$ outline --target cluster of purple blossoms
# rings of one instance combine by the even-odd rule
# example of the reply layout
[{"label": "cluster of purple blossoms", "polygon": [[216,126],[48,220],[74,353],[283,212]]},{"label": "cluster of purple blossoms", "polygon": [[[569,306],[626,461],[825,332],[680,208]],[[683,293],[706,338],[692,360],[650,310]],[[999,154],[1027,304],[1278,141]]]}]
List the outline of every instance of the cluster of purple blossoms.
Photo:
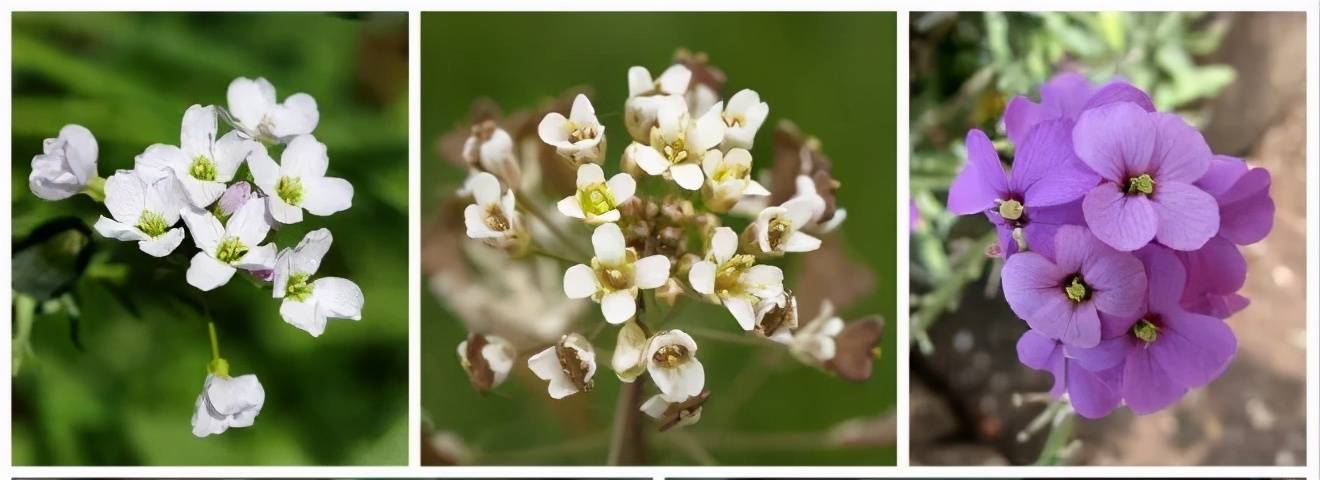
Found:
[{"label": "cluster of purple blossoms", "polygon": [[1270,175],[1264,168],[1249,169],[1241,159],[1213,154],[1201,134],[1175,114],[1156,111],[1147,93],[1121,80],[1096,88],[1080,74],[1060,74],[1042,86],[1040,104],[1018,96],[1005,109],[1003,123],[1016,154],[1007,173],[989,139],[980,130],[971,130],[966,138],[967,165],[950,187],[948,206],[956,214],[983,214],[996,226],[1005,263],[1001,279],[1004,294],[1013,311],[1031,327],[1016,345],[1021,362],[1034,369],[1048,371],[1054,376],[1053,396],[1067,395],[1077,413],[1088,418],[1103,417],[1121,404],[1142,415],[1173,404],[1189,390],[1207,384],[1224,371],[1236,350],[1236,338],[1224,320],[1249,304],[1238,292],[1245,284],[1246,262],[1238,247],[1262,240],[1273,226],[1274,204],[1269,195]]}]

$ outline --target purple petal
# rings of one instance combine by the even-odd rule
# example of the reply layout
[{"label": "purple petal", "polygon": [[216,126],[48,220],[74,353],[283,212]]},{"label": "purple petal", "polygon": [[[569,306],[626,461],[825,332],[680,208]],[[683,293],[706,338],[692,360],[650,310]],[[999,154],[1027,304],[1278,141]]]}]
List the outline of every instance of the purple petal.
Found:
[{"label": "purple petal", "polygon": [[1263,239],[1272,230],[1275,206],[1269,194],[1271,179],[1269,172],[1262,168],[1255,168],[1247,172],[1222,196],[1218,198],[1220,213],[1220,225],[1219,234],[1236,244],[1243,245],[1251,244]]},{"label": "purple petal", "polygon": [[973,129],[968,132],[966,139],[967,165],[954,180],[949,190],[948,207],[950,211],[962,215],[979,213],[995,206],[995,200],[1005,198],[1008,191],[1007,183],[1002,164],[991,142],[983,132]]},{"label": "purple petal", "polygon": [[1094,235],[1106,244],[1121,251],[1131,251],[1141,248],[1155,238],[1159,219],[1149,198],[1140,195],[1128,196],[1115,183],[1103,183],[1090,191],[1083,199],[1083,212],[1086,220]]},{"label": "purple petal", "polygon": [[[1177,115],[1165,113],[1155,113],[1157,131],[1154,149],[1151,158],[1149,168],[1157,182],[1172,182],[1191,183],[1201,178],[1209,168],[1213,156],[1202,135]],[[1135,173],[1148,171],[1133,171]]]},{"label": "purple petal", "polygon": [[1120,364],[1127,356],[1131,338],[1124,335],[1103,340],[1095,346],[1090,348],[1084,348],[1069,346],[1064,347],[1065,356],[1075,363],[1088,370],[1099,371],[1110,369]]},{"label": "purple petal", "polygon": [[1159,218],[1155,237],[1160,243],[1173,249],[1186,251],[1199,249],[1219,231],[1219,208],[1213,197],[1193,185],[1174,182],[1165,182],[1157,185],[1155,193],[1150,197],[1153,208]]},{"label": "purple petal", "polygon": [[1245,283],[1247,265],[1244,257],[1235,245],[1221,236],[1216,236],[1207,242],[1201,249],[1188,252],[1177,252],[1188,272],[1186,291],[1195,294],[1199,293],[1228,294],[1234,293],[1243,287]]},{"label": "purple petal", "polygon": [[1129,173],[1145,172],[1154,149],[1156,134],[1155,117],[1132,103],[1115,103],[1085,111],[1081,114],[1073,132],[1073,141],[1076,153],[1083,162],[1102,177],[1114,182],[1126,183]]},{"label": "purple petal", "polygon": [[1082,278],[1093,290],[1091,302],[1095,304],[1097,309],[1109,315],[1124,317],[1139,315],[1145,306],[1148,281],[1141,262],[1134,255],[1110,250],[1097,246],[1097,252],[1086,260],[1082,268]]},{"label": "purple petal", "polygon": [[1131,102],[1148,112],[1152,112],[1156,110],[1150,98],[1145,92],[1130,84],[1122,81],[1114,81],[1102,87],[1094,92],[1083,107],[1083,111],[1114,103]]},{"label": "purple petal", "polygon": [[1091,94],[1092,86],[1089,80],[1083,75],[1073,72],[1066,72],[1054,76],[1041,86],[1041,104],[1045,111],[1048,119],[1062,118],[1074,121],[1082,111],[1084,106]]},{"label": "purple petal", "polygon": [[1003,119],[1005,130],[1011,142],[1017,145],[1025,140],[1030,129],[1043,120],[1047,118],[1045,110],[1039,105],[1022,96],[1015,96],[1006,106]]},{"label": "purple petal", "polygon": [[1005,297],[1013,311],[1034,329],[1047,336],[1059,339],[1065,343],[1086,347],[1099,343],[1099,319],[1091,302],[1075,304],[1065,296],[1061,288],[1062,281],[1069,272],[1062,271],[1045,257],[1035,252],[1021,252],[1008,258],[1003,269],[1002,282]]},{"label": "purple petal", "polygon": [[1138,347],[1130,349],[1124,364],[1122,389],[1124,401],[1132,411],[1138,414],[1148,414],[1159,410],[1175,402],[1186,392],[1185,388],[1174,383],[1161,365],[1152,358],[1151,349]]},{"label": "purple petal", "polygon": [[1122,316],[1100,313],[1102,339],[1109,339],[1120,336],[1126,336],[1129,332],[1132,325],[1146,313],[1144,308],[1136,314]]},{"label": "purple petal", "polygon": [[1183,264],[1173,252],[1162,246],[1153,244],[1138,251],[1136,255],[1142,263],[1147,276],[1149,288],[1148,299],[1148,311],[1161,313],[1181,310],[1179,303],[1182,297],[1187,278],[1187,272]]},{"label": "purple petal", "polygon": [[1052,206],[1077,200],[1098,183],[1099,177],[1082,164],[1074,155],[1071,138],[1072,122],[1068,120],[1050,120],[1040,123],[1030,131],[1025,141],[1019,144],[1008,183],[1009,189],[1014,192],[1021,192],[1024,204],[1029,207]]},{"label": "purple petal", "polygon": [[1247,174],[1248,168],[1243,160],[1233,157],[1222,155],[1217,155],[1211,158],[1209,167],[1204,175],[1195,182],[1196,186],[1218,198],[1225,194],[1241,176]]},{"label": "purple petal", "polygon": [[1163,368],[1173,382],[1182,387],[1193,388],[1204,385],[1220,375],[1224,370],[1235,353],[1237,345],[1234,334],[1224,321],[1214,317],[1179,311],[1161,316],[1162,326],[1156,341],[1148,346],[1152,356]]},{"label": "purple petal", "polygon": [[1055,253],[1054,260],[1058,267],[1067,274],[1080,272],[1087,258],[1094,254],[1097,243],[1095,238],[1085,227],[1077,226],[1064,226],[1059,228],[1055,235]]},{"label": "purple petal", "polygon": [[1122,376],[1123,367],[1119,366],[1106,370],[1095,372],[1083,368],[1076,362],[1065,362],[1067,389],[1073,407],[1079,415],[1086,418],[1095,419],[1104,417],[1120,404],[1121,398]]},{"label": "purple petal", "polygon": [[1054,379],[1051,394],[1057,398],[1063,394],[1066,386],[1064,368],[1064,358],[1059,342],[1033,330],[1029,330],[1020,337],[1017,346],[1019,360],[1025,365],[1033,369],[1051,372]]}]

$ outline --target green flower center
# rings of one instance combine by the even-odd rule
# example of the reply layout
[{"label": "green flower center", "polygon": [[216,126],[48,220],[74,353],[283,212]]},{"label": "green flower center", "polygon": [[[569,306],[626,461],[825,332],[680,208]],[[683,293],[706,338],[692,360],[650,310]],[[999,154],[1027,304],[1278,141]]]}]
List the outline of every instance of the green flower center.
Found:
[{"label": "green flower center", "polygon": [[569,136],[573,142],[596,138],[597,132],[594,126],[588,125],[579,125],[575,122],[568,122],[566,127],[569,131]]},{"label": "green flower center", "polygon": [[685,346],[675,344],[673,345],[668,345],[658,348],[652,357],[652,361],[665,368],[674,368],[685,363],[690,356],[689,351]]},{"label": "green flower center", "polygon": [[1155,342],[1158,338],[1160,328],[1148,319],[1142,319],[1132,326],[1131,332],[1134,336],[1148,344]]},{"label": "green flower center", "polygon": [[139,217],[139,221],[136,228],[145,234],[153,238],[160,236],[168,230],[169,226],[166,222],[165,218],[160,214],[147,210],[143,210]]},{"label": "green flower center", "polygon": [[1089,288],[1085,283],[1083,279],[1080,275],[1074,275],[1064,286],[1064,292],[1069,299],[1075,303],[1080,303],[1090,298],[1091,293]]},{"label": "green flower center", "polygon": [[579,189],[577,194],[580,205],[584,212],[592,216],[597,216],[602,215],[614,209],[616,205],[613,195],[605,183],[597,183]]},{"label": "green flower center", "polygon": [[740,282],[743,273],[754,265],[755,259],[752,255],[738,254],[718,266],[716,273],[715,286],[715,291],[719,296],[724,297],[736,294],[741,293],[742,289]]},{"label": "green flower center", "polygon": [[671,164],[679,164],[689,159],[690,155],[686,148],[686,143],[682,135],[670,142],[666,142],[660,132],[659,127],[653,127],[651,133],[651,140],[650,144],[656,148]]},{"label": "green flower center", "polygon": [[1138,176],[1129,178],[1127,193],[1130,194],[1140,194],[1149,196],[1153,193],[1155,186],[1155,182],[1149,174],[1142,174]]},{"label": "green flower center", "polygon": [[625,255],[625,261],[617,265],[606,265],[593,258],[592,263],[593,270],[597,276],[597,280],[606,294],[615,291],[628,289],[632,287],[634,282],[636,254],[630,248]]},{"label": "green flower center", "polygon": [[718,183],[724,182],[730,180],[735,180],[747,178],[749,174],[749,166],[743,164],[725,163],[717,168],[712,177],[712,180]]},{"label": "green flower center", "polygon": [[299,273],[292,273],[287,282],[285,296],[300,302],[304,301],[312,295],[313,285],[308,282],[309,278],[309,274]]},{"label": "green flower center", "polygon": [[208,181],[215,181],[217,174],[216,165],[211,159],[203,155],[199,155],[193,159],[189,168],[189,172],[191,176],[199,180]]},{"label": "green flower center", "polygon": [[791,232],[792,225],[790,220],[782,216],[777,216],[769,222],[767,229],[768,244],[772,250],[778,250]]},{"label": "green flower center", "polygon": [[1008,220],[1017,220],[1021,218],[1025,212],[1025,208],[1023,204],[1017,200],[1010,199],[999,202],[998,212],[1001,217]]},{"label": "green flower center", "polygon": [[295,206],[300,205],[303,198],[303,191],[300,177],[295,177],[281,176],[278,181],[276,187],[277,196],[286,203]]},{"label": "green flower center", "polygon": [[216,250],[216,259],[227,264],[233,264],[240,260],[249,250],[247,246],[243,244],[241,240],[235,237],[226,237],[221,240]]}]

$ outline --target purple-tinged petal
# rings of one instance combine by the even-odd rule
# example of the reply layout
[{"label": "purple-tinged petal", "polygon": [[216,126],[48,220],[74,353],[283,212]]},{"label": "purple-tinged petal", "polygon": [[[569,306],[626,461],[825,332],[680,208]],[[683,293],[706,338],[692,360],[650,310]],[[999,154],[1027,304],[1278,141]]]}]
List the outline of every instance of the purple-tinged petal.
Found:
[{"label": "purple-tinged petal", "polygon": [[1099,342],[1099,319],[1091,302],[1075,304],[1064,295],[1061,285],[1068,272],[1061,270],[1044,256],[1034,252],[1021,252],[1008,258],[1003,269],[1002,282],[1005,297],[1013,311],[1034,329],[1051,338],[1057,338],[1066,343],[1082,346],[1092,346]]},{"label": "purple-tinged petal", "polygon": [[1050,372],[1054,380],[1050,394],[1056,398],[1062,395],[1066,389],[1065,372],[1065,361],[1062,348],[1059,342],[1033,330],[1028,330],[1020,338],[1017,344],[1017,351],[1021,362],[1032,369]]},{"label": "purple-tinged petal", "polygon": [[1109,339],[1120,336],[1125,336],[1130,333],[1130,329],[1141,317],[1145,313],[1143,308],[1138,314],[1121,316],[1102,313],[1100,315],[1102,339]]},{"label": "purple-tinged petal", "polygon": [[1148,346],[1152,356],[1161,366],[1175,384],[1189,389],[1207,384],[1223,372],[1236,351],[1237,344],[1234,334],[1224,321],[1214,317],[1180,311],[1162,316],[1158,338]]},{"label": "purple-tinged petal", "polygon": [[1183,294],[1187,279],[1187,271],[1184,265],[1172,251],[1162,246],[1152,244],[1136,252],[1136,257],[1140,259],[1148,280],[1148,311],[1161,314],[1182,310],[1179,304]]},{"label": "purple-tinged petal", "polygon": [[1186,392],[1185,388],[1174,383],[1161,365],[1153,357],[1149,348],[1137,346],[1130,349],[1124,364],[1122,389],[1124,401],[1133,412],[1139,414],[1153,413],[1175,402]]},{"label": "purple-tinged petal", "polygon": [[1152,101],[1147,93],[1132,85],[1122,81],[1114,81],[1096,90],[1086,102],[1082,109],[1083,111],[1114,103],[1129,102],[1137,105],[1147,112],[1152,112],[1156,111]]},{"label": "purple-tinged petal", "polygon": [[1272,230],[1275,208],[1274,202],[1269,194],[1271,179],[1269,172],[1263,168],[1254,168],[1242,175],[1226,194],[1218,198],[1220,213],[1220,227],[1219,234],[1230,241],[1239,245],[1251,244],[1261,240]]},{"label": "purple-tinged petal", "polygon": [[1087,259],[1095,253],[1095,248],[1098,244],[1095,238],[1084,226],[1064,226],[1059,228],[1055,235],[1055,249],[1054,262],[1066,275],[1080,272]]},{"label": "purple-tinged petal", "polygon": [[1243,160],[1233,157],[1222,155],[1212,156],[1209,167],[1204,175],[1195,182],[1196,186],[1217,198],[1225,194],[1237,181],[1243,175],[1247,174],[1248,168]]},{"label": "purple-tinged petal", "polygon": [[1039,105],[1022,96],[1015,96],[1007,105],[1004,111],[1003,121],[1006,133],[1012,143],[1017,145],[1024,141],[1032,127],[1047,118],[1045,110]]},{"label": "purple-tinged petal", "polygon": [[[1002,257],[1006,259],[1019,252],[1018,246],[1016,241],[1012,236],[1013,227],[1001,222],[996,222],[992,219],[996,226],[996,233],[998,240],[999,248],[1002,253]],[[998,219],[997,215],[993,216]]]},{"label": "purple-tinged petal", "polygon": [[1144,309],[1147,292],[1148,279],[1139,260],[1131,254],[1112,251],[1097,244],[1097,252],[1086,260],[1081,271],[1084,280],[1092,289],[1091,303],[1095,304],[1097,309],[1109,315],[1128,317],[1138,315]]},{"label": "purple-tinged petal", "polygon": [[1129,196],[1114,183],[1103,183],[1090,191],[1083,199],[1083,212],[1086,220],[1094,235],[1106,244],[1121,251],[1131,251],[1141,248],[1155,238],[1159,220],[1151,201],[1147,197],[1139,195]]},{"label": "purple-tinged petal", "polygon": [[962,215],[980,213],[995,206],[995,200],[1006,198],[1008,190],[1007,182],[1003,166],[991,142],[983,132],[973,129],[968,132],[966,139],[967,165],[957,176],[950,187],[948,198],[948,207],[950,211]]},{"label": "purple-tinged petal", "polygon": [[1085,164],[1102,177],[1113,182],[1126,183],[1130,173],[1145,172],[1154,150],[1156,131],[1155,117],[1133,103],[1115,103],[1085,111],[1081,114],[1073,131],[1073,141],[1076,154]]},{"label": "purple-tinged petal", "polygon": [[1162,244],[1176,250],[1186,251],[1199,249],[1211,238],[1215,236],[1220,226],[1219,209],[1213,197],[1190,184],[1171,182],[1157,184],[1155,193],[1150,197],[1152,206],[1159,219],[1155,237]]},{"label": "purple-tinged petal", "polygon": [[1118,366],[1110,369],[1094,372],[1081,367],[1077,362],[1065,361],[1065,368],[1068,394],[1072,405],[1076,412],[1084,418],[1095,419],[1104,417],[1121,403],[1122,374],[1122,367]]},{"label": "purple-tinged petal", "polygon": [[1082,163],[1074,154],[1071,137],[1073,122],[1061,119],[1041,122],[1029,132],[1025,141],[1019,144],[1008,182],[1009,190],[1021,193],[1030,216],[1032,208],[1063,204],[1079,199],[1099,182],[1099,177]]},{"label": "purple-tinged petal", "polygon": [[1157,131],[1155,144],[1148,171],[1136,171],[1131,173],[1152,173],[1157,183],[1174,182],[1191,183],[1201,178],[1209,168],[1213,156],[1208,145],[1201,134],[1177,115],[1165,113],[1155,113],[1155,124]]},{"label": "purple-tinged petal", "polygon": [[1223,295],[1233,293],[1244,287],[1247,267],[1245,258],[1234,244],[1221,236],[1216,236],[1210,240],[1200,249],[1188,252],[1177,252],[1188,272],[1186,291],[1193,294],[1208,293]]},{"label": "purple-tinged petal", "polygon": [[1041,104],[1048,116],[1046,119],[1054,119],[1061,118],[1071,120],[1075,120],[1082,111],[1087,99],[1091,96],[1092,86],[1089,80],[1083,75],[1073,72],[1065,72],[1054,76],[1041,86]]},{"label": "purple-tinged petal", "polygon": [[1125,335],[1103,340],[1095,346],[1090,348],[1084,348],[1069,346],[1064,346],[1064,354],[1072,362],[1088,370],[1095,371],[1107,370],[1121,364],[1128,354],[1131,338]]}]

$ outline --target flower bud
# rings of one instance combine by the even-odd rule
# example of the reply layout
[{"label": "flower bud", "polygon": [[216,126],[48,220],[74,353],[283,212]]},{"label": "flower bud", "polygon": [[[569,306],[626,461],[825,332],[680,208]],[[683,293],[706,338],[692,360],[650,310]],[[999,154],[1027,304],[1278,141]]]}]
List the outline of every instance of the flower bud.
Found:
[{"label": "flower bud", "polygon": [[512,137],[492,120],[487,120],[474,125],[471,129],[471,134],[465,142],[462,151],[463,158],[471,168],[493,174],[511,188],[521,184],[521,169],[514,152]]},{"label": "flower bud", "polygon": [[646,370],[646,363],[643,358],[648,343],[648,339],[640,326],[635,321],[628,321],[619,331],[618,338],[612,360],[612,366],[620,380],[627,383],[631,383]]},{"label": "flower bud", "polygon": [[89,130],[79,125],[70,124],[63,127],[56,138],[45,139],[43,143],[43,153],[32,158],[32,171],[29,177],[29,186],[34,195],[49,201],[63,200],[76,194],[81,191],[97,178],[97,166],[98,146],[95,138]]},{"label": "flower bud", "polygon": [[516,356],[516,352],[510,343],[502,338],[494,336],[487,336],[473,333],[465,340],[459,344],[457,352],[460,358],[460,362],[467,374],[470,382],[474,389],[481,393],[487,392],[503,383],[506,379]]}]

